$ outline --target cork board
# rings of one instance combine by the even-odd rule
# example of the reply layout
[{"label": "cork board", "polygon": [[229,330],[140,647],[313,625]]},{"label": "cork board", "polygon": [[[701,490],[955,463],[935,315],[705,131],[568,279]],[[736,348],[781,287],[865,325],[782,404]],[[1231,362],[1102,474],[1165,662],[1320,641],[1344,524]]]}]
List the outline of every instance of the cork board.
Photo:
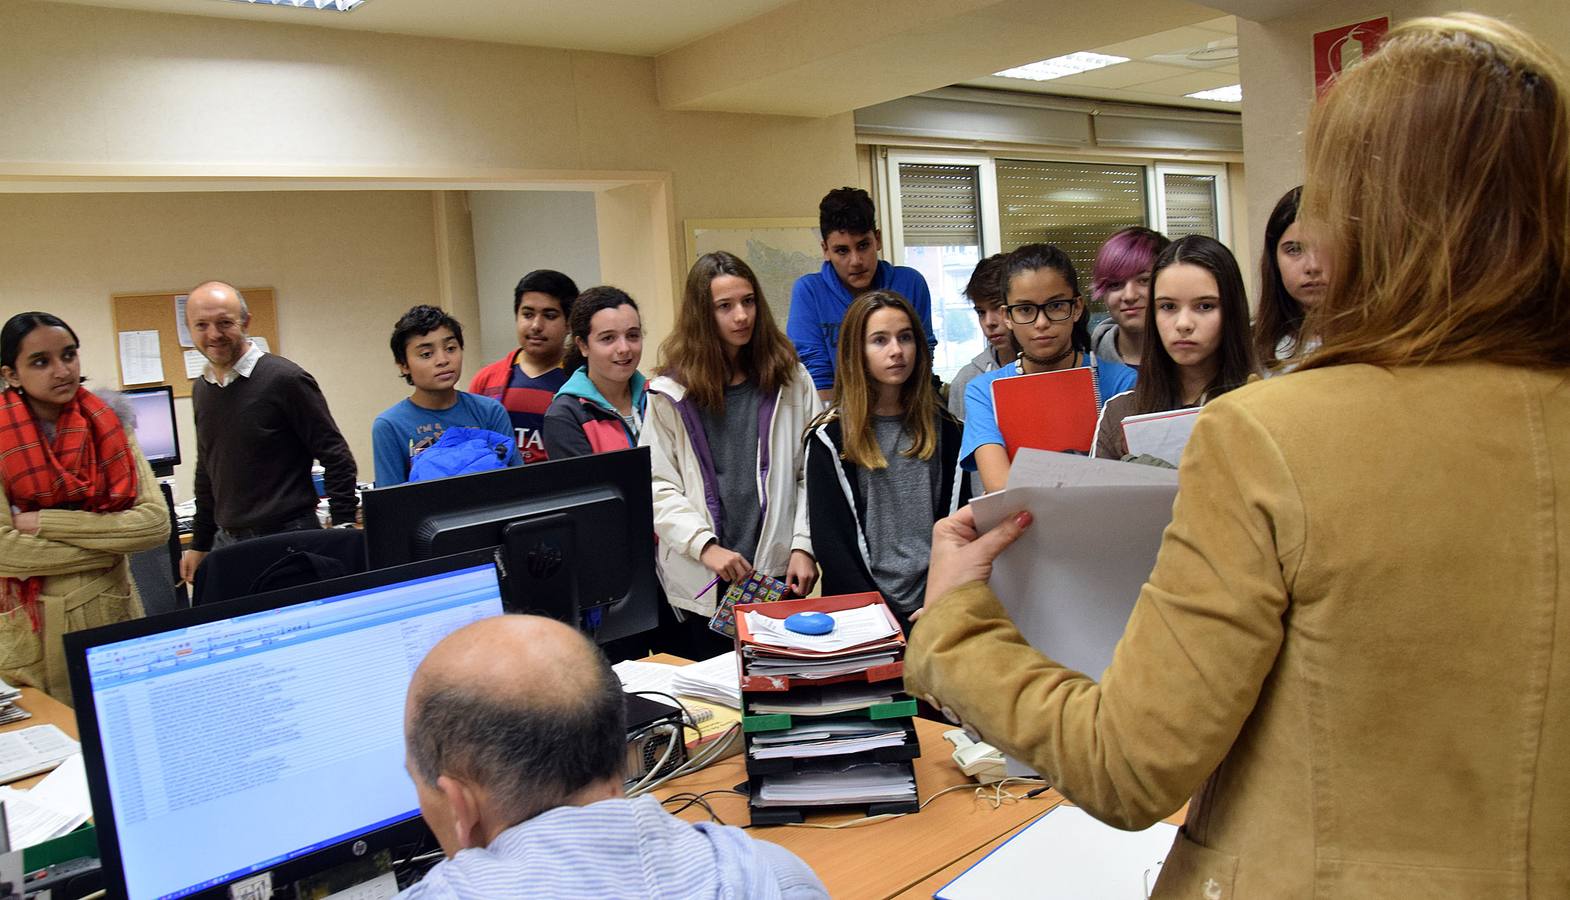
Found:
[{"label": "cork board", "polygon": [[[190,380],[185,377],[184,352],[189,349],[180,345],[176,321],[176,297],[185,295],[184,291],[177,292],[112,294],[112,315],[115,331],[117,368],[121,387],[146,387],[161,384],[171,384],[175,397],[189,397],[191,390]],[[157,331],[164,381],[127,385],[119,351],[119,334],[132,331]],[[270,288],[243,288],[239,289],[246,301],[251,316],[247,334],[264,338],[270,351],[276,353],[281,351],[277,328],[277,315],[274,291]]]}]

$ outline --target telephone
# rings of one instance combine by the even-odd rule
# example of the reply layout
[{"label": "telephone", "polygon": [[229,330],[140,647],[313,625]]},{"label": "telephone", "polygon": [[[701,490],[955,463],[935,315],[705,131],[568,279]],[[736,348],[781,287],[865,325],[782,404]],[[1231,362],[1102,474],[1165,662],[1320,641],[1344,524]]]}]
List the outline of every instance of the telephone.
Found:
[{"label": "telephone", "polygon": [[944,733],[943,737],[955,747],[952,757],[964,774],[974,778],[981,784],[991,784],[1006,778],[1006,768],[1002,752],[987,743],[973,740],[963,729],[954,729]]}]

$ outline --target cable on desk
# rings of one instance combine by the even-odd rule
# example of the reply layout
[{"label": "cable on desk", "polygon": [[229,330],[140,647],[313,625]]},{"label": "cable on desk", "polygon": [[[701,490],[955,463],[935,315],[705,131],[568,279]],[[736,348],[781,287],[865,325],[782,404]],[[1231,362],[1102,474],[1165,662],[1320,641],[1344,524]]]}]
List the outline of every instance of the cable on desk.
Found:
[{"label": "cable on desk", "polygon": [[739,722],[732,725],[719,737],[706,746],[685,763],[668,774],[652,782],[628,789],[627,796],[632,798],[659,788],[674,779],[699,770],[727,755],[731,747],[741,733],[741,726]]},{"label": "cable on desk", "polygon": [[694,805],[701,806],[709,815],[711,820],[721,825],[727,825],[713,808],[706,798],[712,795],[721,794],[730,794],[744,797],[748,795],[744,792],[732,789],[715,789],[696,794],[689,792],[678,793],[661,801],[662,806],[675,802],[683,802],[682,806],[673,810],[667,810],[674,815],[679,814]]}]

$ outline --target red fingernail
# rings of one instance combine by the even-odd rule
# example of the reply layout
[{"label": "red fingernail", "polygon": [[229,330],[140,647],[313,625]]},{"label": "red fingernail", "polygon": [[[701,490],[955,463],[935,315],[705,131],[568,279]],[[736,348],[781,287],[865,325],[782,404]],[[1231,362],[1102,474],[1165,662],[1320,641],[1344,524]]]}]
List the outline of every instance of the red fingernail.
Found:
[{"label": "red fingernail", "polygon": [[1027,511],[1022,511],[1016,515],[1015,520],[1016,524],[1021,528],[1028,527],[1033,521],[1033,517],[1031,513]]}]

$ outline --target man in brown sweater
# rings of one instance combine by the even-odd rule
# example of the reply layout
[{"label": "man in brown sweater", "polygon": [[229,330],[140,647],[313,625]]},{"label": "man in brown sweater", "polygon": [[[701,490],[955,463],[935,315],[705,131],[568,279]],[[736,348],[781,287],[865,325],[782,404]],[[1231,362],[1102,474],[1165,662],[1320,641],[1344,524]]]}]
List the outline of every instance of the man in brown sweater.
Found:
[{"label": "man in brown sweater", "polygon": [[326,470],[324,479],[334,523],[352,523],[356,512],[356,464],[313,377],[288,359],[266,353],[244,333],[250,317],[243,297],[232,285],[214,281],[197,286],[187,298],[186,315],[192,339],[209,364],[192,387],[198,446],[195,479],[196,513],[191,546],[181,559],[181,578],[191,582],[204,556],[215,546],[275,533],[321,526],[316,517],[317,495],[311,477],[312,460],[319,460]]}]

